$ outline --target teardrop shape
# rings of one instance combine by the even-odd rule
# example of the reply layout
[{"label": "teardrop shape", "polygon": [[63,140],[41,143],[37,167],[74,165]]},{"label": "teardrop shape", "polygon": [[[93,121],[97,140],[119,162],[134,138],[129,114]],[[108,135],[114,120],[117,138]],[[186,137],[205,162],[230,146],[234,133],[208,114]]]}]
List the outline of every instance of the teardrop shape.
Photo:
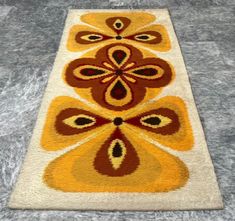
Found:
[{"label": "teardrop shape", "polygon": [[159,32],[155,31],[145,31],[147,32],[141,32],[133,35],[127,36],[124,37],[127,39],[133,40],[145,43],[154,44],[158,44],[162,42],[162,36]]},{"label": "teardrop shape", "polygon": [[114,28],[119,30],[123,28],[124,25],[120,19],[117,19],[114,23],[114,25],[113,23]]},{"label": "teardrop shape", "polygon": [[131,22],[129,18],[125,17],[111,17],[106,20],[106,23],[108,26],[109,27],[118,34],[119,34],[127,28]]},{"label": "teardrop shape", "polygon": [[115,61],[119,64],[121,64],[124,59],[126,58],[127,54],[122,50],[115,50],[112,55]]},{"label": "teardrop shape", "polygon": [[142,69],[138,69],[133,71],[133,73],[138,74],[136,75],[147,76],[153,76],[158,74],[158,70],[153,68],[144,68]]},{"label": "teardrop shape", "polygon": [[127,139],[121,132],[117,127],[116,130],[111,135],[103,144],[100,149],[97,153],[93,163],[95,170],[101,174],[111,176],[111,177],[116,176],[122,176],[133,173],[138,167],[139,163],[139,158],[136,151],[132,145]]},{"label": "teardrop shape", "polygon": [[[164,116],[160,114],[149,114],[151,115],[147,115],[140,118],[140,123],[144,126],[145,126],[152,128],[156,128],[154,129],[164,127],[172,123],[172,119],[168,116]],[[171,118],[173,114],[171,112]]]},{"label": "teardrop shape", "polygon": [[111,91],[111,96],[115,99],[120,100],[126,97],[127,93],[127,91],[121,82],[121,81],[118,80],[114,86]]},{"label": "teardrop shape", "polygon": [[140,35],[135,35],[134,39],[135,37],[135,40],[146,41],[148,41],[153,40],[157,37],[149,34],[138,34]]},{"label": "teardrop shape", "polygon": [[112,107],[115,107],[115,111],[117,107],[122,107],[125,105],[129,104],[133,99],[133,94],[130,87],[129,86],[122,78],[122,77],[119,76],[109,84],[106,89],[105,92],[103,99],[109,106],[108,108]]},{"label": "teardrop shape", "polygon": [[121,157],[122,155],[122,151],[123,153],[122,148],[119,142],[116,142],[113,148],[112,149],[112,157]]},{"label": "teardrop shape", "polygon": [[99,42],[105,40],[111,39],[113,37],[105,35],[104,35],[98,32],[83,31],[79,31],[75,36],[75,41],[80,44],[90,44]]},{"label": "teardrop shape", "polygon": [[167,108],[157,108],[159,109],[154,109],[150,111],[129,119],[125,119],[125,122],[144,129],[155,133],[156,134],[167,135],[171,135],[179,131],[180,127],[181,127],[179,117],[175,111],[171,109]]},{"label": "teardrop shape", "polygon": [[85,76],[94,76],[101,75],[105,73],[105,71],[99,69],[91,68],[83,68],[85,69],[81,69],[80,73]]},{"label": "teardrop shape", "polygon": [[110,122],[110,120],[104,118],[99,116],[92,113],[91,112],[76,108],[67,108],[63,110],[59,112],[59,113],[56,117],[53,127],[55,127],[57,133],[63,135],[72,135],[79,134],[103,125]]},{"label": "teardrop shape", "polygon": [[76,125],[80,126],[90,124],[94,122],[92,119],[84,117],[76,117],[78,118],[74,121]]},{"label": "teardrop shape", "polygon": [[123,141],[119,139],[116,139],[112,141],[108,150],[108,153],[109,159],[112,165],[113,169],[118,169],[121,165],[123,161],[126,154],[126,149],[125,145]]},{"label": "teardrop shape", "polygon": [[102,36],[95,35],[91,35],[87,37],[90,39],[88,40],[98,40],[102,39]]},{"label": "teardrop shape", "polygon": [[161,123],[161,119],[157,116],[154,116],[147,118],[142,121],[146,123],[146,124],[155,125],[159,125]]},{"label": "teardrop shape", "polygon": [[[75,129],[80,129],[80,130],[94,126],[97,123],[95,117],[94,117],[90,115],[83,114],[79,114],[77,115],[73,115],[65,118],[62,122],[64,126],[69,127]],[[58,130],[58,126],[60,124],[56,124]],[[60,126],[59,128],[61,128],[61,124]],[[67,130],[68,132],[68,129]]]},{"label": "teardrop shape", "polygon": [[149,36],[145,35],[143,35],[135,37],[138,39],[145,40],[149,39]]}]

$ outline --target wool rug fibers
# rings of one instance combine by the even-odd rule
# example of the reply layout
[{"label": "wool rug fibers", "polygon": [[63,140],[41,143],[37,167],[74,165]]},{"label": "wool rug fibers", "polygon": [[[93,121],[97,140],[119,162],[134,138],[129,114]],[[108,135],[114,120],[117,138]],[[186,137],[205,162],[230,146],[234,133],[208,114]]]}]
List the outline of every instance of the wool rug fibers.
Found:
[{"label": "wool rug fibers", "polygon": [[178,42],[167,9],[156,10],[70,10],[67,19],[59,48],[42,103],[34,131],[23,166],[9,203],[10,208],[45,209],[67,209],[138,210],[178,210],[201,209],[221,209],[223,205],[211,160],[208,151],[203,131],[193,97],[187,73]]}]

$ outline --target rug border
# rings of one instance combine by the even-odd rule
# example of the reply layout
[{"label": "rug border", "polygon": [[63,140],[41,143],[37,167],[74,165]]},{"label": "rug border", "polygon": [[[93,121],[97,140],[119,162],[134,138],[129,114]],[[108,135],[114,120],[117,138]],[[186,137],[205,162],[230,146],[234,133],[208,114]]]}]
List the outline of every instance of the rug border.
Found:
[{"label": "rug border", "polygon": [[[157,208],[154,206],[154,202],[149,202],[148,206],[145,202],[145,205],[133,205],[133,202],[129,202],[129,208],[126,208],[128,204],[122,205],[117,206],[115,201],[111,202],[110,201],[106,202],[102,202],[103,206],[100,206],[100,202],[90,202],[86,205],[76,205],[73,209],[73,207],[67,208],[69,207],[54,207],[48,208],[39,206],[39,207],[35,206],[18,204],[14,200],[15,189],[16,189],[19,178],[23,172],[25,165],[26,160],[30,157],[29,153],[30,144],[35,132],[36,128],[35,126],[34,128],[30,141],[28,145],[27,152],[24,158],[17,181],[14,186],[8,205],[11,209],[28,209],[51,210],[110,210],[117,211],[115,210],[136,211],[150,211],[154,210],[161,211],[179,211],[186,210],[184,211],[197,210],[210,210],[214,209],[216,210],[224,208],[221,195],[219,200],[219,197],[216,202],[211,201],[207,206],[208,207],[202,206],[197,206],[193,208],[178,208],[174,205],[173,210],[169,203],[167,206],[165,203],[164,208]],[[148,12],[155,11],[164,11],[170,16],[169,10],[165,8],[158,9],[99,9],[70,9],[68,12],[60,42],[58,50],[56,54],[54,62],[52,67],[54,67],[56,60],[61,49],[61,43],[64,36],[65,26],[67,23],[69,18],[69,14],[74,11],[79,11],[83,12],[84,10],[91,11],[101,12],[118,11],[118,12],[123,11],[133,11],[138,12],[138,11],[142,12],[144,11]],[[187,79],[189,83],[189,88],[192,93],[191,83],[189,77],[186,65],[185,64],[184,59],[178,38],[176,34],[174,26],[170,18],[170,22],[173,28],[174,32],[173,34],[176,36],[179,47],[180,52],[183,59],[183,65],[185,66],[186,70]],[[198,116],[199,122],[202,132],[204,136],[203,138],[206,140],[206,138],[203,127],[202,127],[195,101],[193,93],[192,92],[193,103],[196,112]],[[207,152],[207,156],[209,159],[213,170],[214,176],[218,186],[218,181],[215,172],[210,153],[207,144],[206,146]],[[37,116],[35,125],[36,125],[39,116],[42,110],[42,104],[39,109]],[[46,93],[48,89],[49,80],[48,81],[41,103],[43,102]],[[150,195],[153,193],[137,193],[139,195]],[[124,195],[129,195],[126,193],[116,193],[117,196]],[[130,196],[136,194],[134,193],[129,193]],[[51,73],[48,78],[49,79],[51,78]],[[94,195],[94,193],[89,193],[90,195]],[[114,192],[109,194],[115,194]],[[116,206],[112,206],[113,203]]]}]

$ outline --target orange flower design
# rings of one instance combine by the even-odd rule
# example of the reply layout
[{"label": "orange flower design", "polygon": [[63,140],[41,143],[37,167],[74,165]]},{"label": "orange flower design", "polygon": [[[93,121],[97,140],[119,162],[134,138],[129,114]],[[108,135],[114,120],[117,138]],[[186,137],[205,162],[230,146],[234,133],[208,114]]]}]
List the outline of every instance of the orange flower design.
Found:
[{"label": "orange flower design", "polygon": [[[109,110],[101,109],[94,110],[78,100],[68,97],[57,97],[50,106],[43,132],[41,143],[44,150],[53,151],[63,149],[69,146],[74,145],[73,149],[63,154],[51,162],[45,170],[44,179],[45,183],[52,188],[67,192],[143,192],[164,192],[176,189],[185,185],[189,175],[186,165],[177,157],[148,142],[149,137],[155,140],[159,143],[168,147],[179,151],[183,151],[191,149],[193,142],[192,132],[184,102],[178,97],[169,96],[162,98],[155,102],[144,107],[118,115],[109,114]],[[75,144],[81,141],[82,138],[88,140],[84,143],[79,145]]]},{"label": "orange flower design", "polygon": [[159,58],[153,57],[143,58],[143,55],[141,51],[134,47],[126,44],[111,44],[102,48],[96,53],[95,58],[83,58],[77,59],[69,63],[65,72],[65,81],[71,86],[75,88],[91,88],[91,94],[93,99],[102,106],[114,110],[126,110],[134,106],[142,101],[146,95],[146,88],[153,88],[158,89],[169,84],[173,77],[173,71],[169,64],[165,61]]},{"label": "orange flower design", "polygon": [[68,45],[67,46],[70,51],[78,51],[87,49],[92,46],[102,46],[102,43],[111,44],[111,43],[124,42],[131,44],[135,43],[141,46],[148,47],[160,51],[166,51],[170,49],[170,43],[168,35],[166,29],[161,25],[154,24],[152,25],[148,25],[152,22],[155,21],[156,17],[148,13],[92,13],[81,16],[81,21],[86,23],[90,26],[80,25],[76,25],[71,28],[69,35]]},{"label": "orange flower design", "polygon": [[52,102],[49,108],[42,134],[41,143],[42,148],[48,151],[58,151],[59,156],[49,163],[44,172],[43,179],[48,187],[65,192],[165,192],[178,189],[184,186],[189,178],[189,172],[185,163],[178,157],[171,153],[170,149],[177,151],[187,151],[191,149],[194,143],[192,131],[185,103],[181,98],[173,96],[166,96],[156,101],[150,100],[159,94],[163,88],[173,81],[175,74],[171,65],[166,61],[158,57],[146,48],[153,50],[164,52],[171,48],[170,41],[166,29],[161,25],[152,23],[158,18],[151,14],[142,12],[126,13],[90,13],[80,16],[80,24],[72,26],[68,34],[67,47],[69,51],[77,52],[87,50],[82,56],[68,63],[64,69],[63,76],[65,82],[74,89],[76,93],[92,103],[96,102],[98,105],[91,106],[74,98],[66,96],[57,97]]}]

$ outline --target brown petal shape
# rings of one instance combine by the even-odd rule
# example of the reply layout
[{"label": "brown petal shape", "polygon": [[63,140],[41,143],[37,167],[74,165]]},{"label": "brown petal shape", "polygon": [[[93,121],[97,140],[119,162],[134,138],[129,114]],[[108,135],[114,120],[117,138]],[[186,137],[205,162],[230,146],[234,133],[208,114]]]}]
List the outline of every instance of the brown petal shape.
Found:
[{"label": "brown petal shape", "polygon": [[158,44],[162,41],[162,37],[160,33],[155,31],[146,31],[144,32],[140,32],[133,35],[132,35],[125,37],[125,38],[136,41],[149,44]]},{"label": "brown petal shape", "polygon": [[102,34],[98,32],[82,31],[80,32],[78,32],[75,37],[76,42],[80,44],[90,44],[100,42],[106,40],[113,38],[112,37]]},{"label": "brown petal shape", "polygon": [[[99,49],[96,54],[95,58],[85,58],[77,59],[69,63],[65,71],[65,81],[71,86],[77,88],[91,88],[91,95],[94,100],[103,107],[117,111],[126,110],[140,103],[146,97],[146,88],[160,88],[170,83],[173,78],[173,71],[170,65],[165,61],[163,59],[152,57],[143,58],[142,52],[133,46],[125,44],[111,44]],[[126,85],[125,90],[121,91],[123,102],[117,102],[107,98],[112,97],[116,100],[117,96],[112,96],[116,90],[112,89],[112,95],[107,95],[107,89],[111,94],[110,85],[118,79],[118,78],[122,80],[122,85]],[[94,72],[94,75],[89,75],[88,72]],[[128,102],[124,102],[124,98],[128,98]],[[96,67],[97,71],[94,71]],[[77,90],[78,94],[79,90]]]},{"label": "brown petal shape", "polygon": [[97,171],[102,174],[110,176],[122,176],[133,173],[137,168],[139,164],[139,158],[133,146],[121,132],[118,128],[117,128],[111,136],[106,140],[97,153],[94,162],[94,166]]},{"label": "brown petal shape", "polygon": [[125,30],[129,25],[131,22],[129,18],[123,17],[111,17],[106,20],[106,24],[115,32],[118,34],[119,34]]},{"label": "brown petal shape", "polygon": [[[152,110],[150,111],[137,116],[126,120],[126,122],[133,125],[158,134],[165,135],[169,135],[173,134],[179,130],[180,126],[179,119],[177,115],[173,110],[166,108],[158,108],[160,109]],[[168,121],[165,119],[169,119]],[[167,121],[166,123],[163,121]]]},{"label": "brown petal shape", "polygon": [[[55,128],[57,132],[63,135],[72,135],[82,133],[103,125],[110,122],[110,120],[103,118],[88,111],[87,111],[80,109],[72,108],[68,108],[63,110],[57,115],[55,123]],[[77,118],[73,120],[71,124],[66,124],[66,119],[72,118],[74,116]],[[88,120],[92,121],[94,122],[88,122],[90,121]],[[89,120],[92,119],[94,120]]]}]

